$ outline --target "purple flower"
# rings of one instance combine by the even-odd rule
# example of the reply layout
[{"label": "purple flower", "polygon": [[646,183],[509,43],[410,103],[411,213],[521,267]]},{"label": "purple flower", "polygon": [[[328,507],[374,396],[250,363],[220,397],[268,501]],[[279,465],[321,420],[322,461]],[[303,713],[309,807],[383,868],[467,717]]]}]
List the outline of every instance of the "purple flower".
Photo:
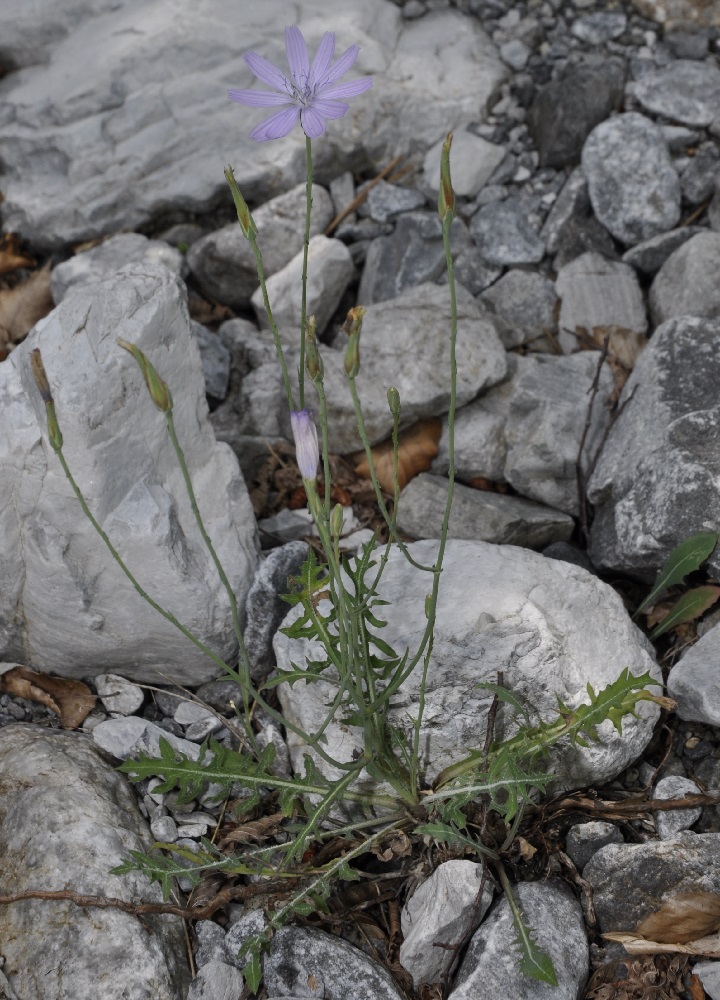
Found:
[{"label": "purple flower", "polygon": [[309,138],[320,137],[326,130],[325,119],[336,119],[343,116],[350,107],[342,99],[358,96],[372,86],[372,77],[363,77],[344,83],[337,82],[353,65],[359,52],[359,46],[351,45],[331,67],[335,46],[335,34],[328,31],[324,34],[311,65],[306,43],[298,27],[292,26],[285,29],[286,54],[290,72],[289,77],[257,53],[250,51],[244,55],[245,61],[256,77],[273,87],[275,91],[228,89],[229,98],[238,103],[254,107],[280,107],[284,108],[262,121],[249,135],[258,142],[283,137],[290,132],[299,118],[302,129]]},{"label": "purple flower", "polygon": [[313,419],[312,412],[307,410],[290,412],[291,425],[296,447],[296,458],[303,479],[316,480],[317,468],[319,457],[319,449],[317,431]]}]

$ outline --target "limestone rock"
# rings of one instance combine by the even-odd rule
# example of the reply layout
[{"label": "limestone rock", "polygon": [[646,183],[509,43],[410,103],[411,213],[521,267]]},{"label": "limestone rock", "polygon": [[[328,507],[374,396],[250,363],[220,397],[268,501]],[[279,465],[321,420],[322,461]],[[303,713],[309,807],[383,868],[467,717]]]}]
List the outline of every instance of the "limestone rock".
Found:
[{"label": "limestone rock", "polygon": [[632,95],[649,111],[692,127],[707,127],[717,115],[720,98],[720,70],[713,62],[679,59],[670,61],[667,65],[654,72],[649,73],[633,83],[630,88]]},{"label": "limestone rock", "polygon": [[604,121],[593,130],[586,141],[582,153],[582,165],[587,178],[590,197],[596,216],[615,238],[627,245],[634,245],[673,228],[680,219],[680,189],[679,180],[670,160],[667,147],[657,126],[647,118],[635,112],[627,112]]},{"label": "limestone rock", "polygon": [[568,831],[566,841],[566,847],[567,853],[582,875],[585,866],[596,853],[607,844],[624,842],[619,828],[612,823],[599,821],[590,821],[573,825]]},{"label": "limestone rock", "polygon": [[[588,484],[588,498],[596,510],[592,527],[590,553],[596,566],[626,572],[651,581],[673,548],[695,532],[717,528],[714,512],[720,502],[720,452],[716,430],[720,416],[717,388],[720,378],[720,320],[682,316],[662,324],[653,334],[625,386],[619,402],[628,401],[611,429],[596,468]],[[720,570],[720,554],[711,555],[708,565],[713,574]]]},{"label": "limestone rock", "polygon": [[122,337],[145,351],[173,392],[175,423],[208,532],[213,539],[239,602],[244,602],[256,561],[256,530],[250,502],[234,456],[226,446],[216,443],[209,423],[198,349],[192,337],[181,284],[165,267],[131,266],[89,289],[75,292],[47,317],[0,368],[0,397],[4,418],[0,432],[0,506],[13,513],[0,526],[4,586],[0,592],[0,657],[76,678],[111,671],[131,680],[163,683],[163,673],[181,683],[198,684],[218,674],[217,666],[139,597],[80,509],[47,438],[45,408],[31,376],[28,353],[41,347],[64,438],[64,455],[93,513],[145,590],[222,657],[232,657],[237,647],[232,629],[229,601],[199,534],[162,414],[153,406],[135,361],[115,344]]},{"label": "limestone rock", "polygon": [[704,723],[713,726],[720,726],[720,649],[717,644],[720,634],[720,626],[714,626],[685,652],[680,660],[674,664],[668,679],[668,694],[678,702],[676,712],[680,718]]},{"label": "limestone rock", "polygon": [[704,230],[685,242],[668,257],[656,276],[650,289],[649,302],[653,322],[656,326],[674,317],[689,316],[720,317],[720,291],[717,280],[717,270],[720,265],[720,233]]},{"label": "limestone rock", "polygon": [[[3,859],[0,881],[0,893],[68,888],[80,894],[120,897],[129,902],[161,902],[161,891],[140,874],[117,877],[109,873],[135,850],[148,850],[153,840],[126,780],[113,769],[85,736],[13,724],[0,731],[0,849]],[[184,993],[189,978],[181,919],[170,915],[146,914],[141,917],[114,909],[81,908],[68,901],[29,899],[0,908],[0,932],[5,974],[22,1000],[75,1000],[79,997],[102,997],[107,1000],[148,997],[173,1000]]]},{"label": "limestone rock", "polygon": [[[523,549],[449,539],[446,550],[420,745],[423,749],[422,768],[426,781],[484,741],[485,715],[491,696],[477,687],[479,680],[495,681],[498,668],[505,671],[506,684],[547,718],[554,710],[556,693],[571,707],[586,700],[588,681],[596,690],[610,684],[626,666],[635,674],[649,671],[657,679],[660,675],[641,633],[632,623],[615,591],[580,568]],[[609,779],[637,757],[650,738],[659,711],[653,703],[639,703],[639,719],[625,718],[621,738],[610,725],[602,725],[602,743],[555,749],[550,766],[557,777],[556,787],[575,788]],[[381,597],[391,602],[380,611],[388,621],[381,637],[401,654],[407,646],[414,650],[425,626],[426,575],[413,569],[394,546],[378,589]],[[316,730],[334,693],[330,672],[309,685],[278,686],[284,716],[310,733]],[[413,673],[394,695],[389,717],[392,724],[407,730],[417,705],[419,676]],[[279,631],[274,644],[279,668],[322,656],[319,643],[291,639]],[[362,746],[362,732],[335,719],[327,729],[327,751],[346,761]],[[422,541],[409,545],[410,554],[423,565],[433,564],[438,542]],[[294,735],[287,736],[294,766],[301,769],[305,747]],[[511,725],[504,707],[499,711],[499,734],[507,733]],[[284,624],[290,624],[298,612],[293,608]]]},{"label": "limestone rock", "polygon": [[[474,198],[504,160],[506,153],[505,147],[490,142],[466,130],[459,130],[454,134],[451,153],[453,190],[457,196]],[[423,176],[424,186],[436,200],[440,183],[440,160],[444,140],[440,140],[426,154],[423,167]]]}]

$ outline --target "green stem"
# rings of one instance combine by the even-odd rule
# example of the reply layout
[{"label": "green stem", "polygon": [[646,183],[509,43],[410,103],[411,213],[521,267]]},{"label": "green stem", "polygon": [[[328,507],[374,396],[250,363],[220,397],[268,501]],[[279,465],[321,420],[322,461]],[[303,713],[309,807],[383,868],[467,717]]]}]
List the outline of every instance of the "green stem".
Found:
[{"label": "green stem", "polygon": [[313,169],[312,160],[311,139],[306,136],[305,144],[306,148],[307,173],[306,190],[306,215],[303,248],[302,288],[301,311],[301,330],[299,368],[299,403],[301,411],[305,407],[304,396],[305,362],[307,319],[307,274],[312,202]]}]

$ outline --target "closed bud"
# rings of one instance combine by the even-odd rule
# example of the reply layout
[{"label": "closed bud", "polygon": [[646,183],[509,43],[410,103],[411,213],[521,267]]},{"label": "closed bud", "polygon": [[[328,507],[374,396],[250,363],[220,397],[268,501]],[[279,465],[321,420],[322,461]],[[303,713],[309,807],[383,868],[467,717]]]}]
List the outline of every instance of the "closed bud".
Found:
[{"label": "closed bud", "polygon": [[452,185],[450,171],[450,151],[453,135],[449,132],[443,145],[441,154],[440,177],[440,182],[438,202],[438,210],[441,221],[444,223],[449,212],[452,219],[455,215],[455,197]]},{"label": "closed bud", "polygon": [[322,379],[324,372],[324,366],[318,348],[316,334],[316,323],[315,316],[310,316],[307,321],[306,336],[306,369],[311,379],[315,382]]},{"label": "closed bud", "polygon": [[235,179],[232,167],[228,165],[225,169],[224,173],[231,190],[237,213],[239,223],[244,235],[248,238],[256,235],[257,229],[249,209],[238,187]]},{"label": "closed bud", "polygon": [[362,324],[366,309],[360,305],[349,310],[346,320],[345,329],[349,336],[349,341],[345,352],[344,365],[345,371],[349,378],[355,378],[359,372],[360,362],[359,341],[362,328]]},{"label": "closed bud", "polygon": [[299,469],[304,480],[312,481],[316,480],[319,457],[319,448],[317,432],[311,410],[291,411],[291,426],[296,447],[296,456]]},{"label": "closed bud", "polygon": [[63,439],[56,416],[54,404],[40,350],[36,348],[31,351],[30,358],[33,377],[45,405],[49,439],[52,447],[57,453],[62,449]]},{"label": "closed bud", "polygon": [[334,538],[339,539],[341,535],[343,524],[343,508],[340,504],[336,504],[333,508],[330,521],[332,534]]},{"label": "closed bud", "polygon": [[118,339],[117,344],[133,355],[140,368],[151,398],[157,407],[163,412],[169,412],[173,406],[171,394],[167,384],[161,379],[152,365],[140,349],[124,340]]},{"label": "closed bud", "polygon": [[390,411],[395,418],[399,417],[401,406],[399,392],[397,388],[390,386],[387,391],[387,398]]}]

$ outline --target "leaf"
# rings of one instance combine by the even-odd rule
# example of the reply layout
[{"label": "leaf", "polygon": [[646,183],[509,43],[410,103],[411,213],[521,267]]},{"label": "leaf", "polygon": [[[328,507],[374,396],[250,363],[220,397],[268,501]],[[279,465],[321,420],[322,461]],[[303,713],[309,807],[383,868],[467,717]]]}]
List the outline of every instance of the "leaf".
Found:
[{"label": "leaf", "polygon": [[258,992],[262,979],[262,971],[258,952],[254,951],[249,962],[242,968],[242,974],[245,982],[250,992],[254,995]]},{"label": "leaf", "polygon": [[79,727],[95,706],[96,698],[85,684],[75,679],[51,676],[33,672],[19,664],[0,675],[0,690],[12,695],[37,702],[45,705],[57,714],[64,729],[74,729]]},{"label": "leaf", "polygon": [[50,264],[32,273],[26,281],[14,287],[0,290],[0,350],[6,345],[12,345],[22,340],[37,322],[49,313],[54,308],[50,287]]},{"label": "leaf", "polygon": [[720,596],[720,587],[708,585],[695,588],[685,593],[677,602],[669,613],[664,617],[662,621],[652,632],[650,638],[654,639],[666,633],[678,625],[695,620],[716,602]]},{"label": "leaf", "polygon": [[36,262],[33,258],[28,256],[22,251],[20,237],[15,233],[10,232],[5,234],[0,241],[0,275],[9,273],[17,269],[22,268],[34,267]]},{"label": "leaf", "polygon": [[[441,423],[439,417],[420,421],[398,435],[398,480],[400,490],[415,476],[428,469],[437,454],[441,431]],[[393,444],[391,440],[375,446],[372,450],[373,462],[379,483],[385,492],[390,494],[394,494],[394,477]],[[364,455],[355,467],[356,474],[370,479],[370,467],[367,459]]]},{"label": "leaf", "polygon": [[516,933],[516,942],[520,948],[522,955],[520,965],[520,969],[523,974],[536,980],[547,983],[552,986],[558,986],[556,974],[550,956],[541,949],[532,938],[530,929],[525,925],[517,905],[511,906]]},{"label": "leaf", "polygon": [[489,682],[480,682],[474,687],[490,691],[498,700],[509,704],[515,709],[517,713],[523,716],[528,723],[529,717],[526,707],[518,697],[510,690],[502,686]]},{"label": "leaf", "polygon": [[690,941],[702,938],[720,930],[720,894],[703,891],[678,894],[664,902],[660,909],[643,920],[636,933],[646,939],[664,943],[686,944]]},{"label": "leaf", "polygon": [[672,550],[661,569],[649,594],[636,611],[634,617],[651,604],[668,588],[683,581],[688,574],[698,569],[714,550],[718,540],[718,532],[699,532],[686,539]]}]

